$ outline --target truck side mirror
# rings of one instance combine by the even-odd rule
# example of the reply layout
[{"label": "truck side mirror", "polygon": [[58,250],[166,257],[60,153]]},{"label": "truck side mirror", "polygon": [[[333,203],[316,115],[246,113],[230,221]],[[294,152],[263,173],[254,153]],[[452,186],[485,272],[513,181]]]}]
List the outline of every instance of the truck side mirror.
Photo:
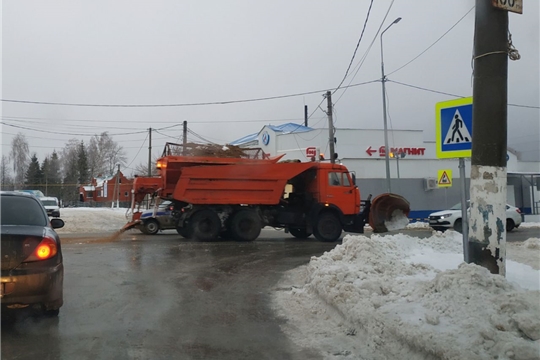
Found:
[{"label": "truck side mirror", "polygon": [[354,172],[352,173],[351,174],[353,186],[356,186],[356,176]]}]

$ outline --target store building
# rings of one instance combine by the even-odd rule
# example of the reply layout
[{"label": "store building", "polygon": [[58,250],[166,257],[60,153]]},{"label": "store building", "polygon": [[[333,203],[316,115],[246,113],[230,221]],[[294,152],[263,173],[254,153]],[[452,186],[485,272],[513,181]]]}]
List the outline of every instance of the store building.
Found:
[{"label": "store building", "polygon": [[[390,159],[391,191],[404,196],[411,202],[411,219],[425,219],[431,212],[446,209],[460,201],[460,185],[458,159],[437,159],[435,141],[425,141],[423,130],[391,130],[388,135],[390,151],[400,155]],[[386,179],[386,168],[383,130],[351,129],[336,128],[334,137],[336,153],[340,162],[356,173],[357,184],[363,200],[370,194],[376,195],[387,192]],[[245,147],[260,147],[266,153],[273,155],[286,154],[284,159],[299,159],[303,161],[310,161],[317,150],[329,159],[329,129],[314,129],[300,125],[288,123],[278,126],[266,125],[257,133],[246,136],[231,143]],[[519,207],[525,214],[538,213],[540,202],[540,162],[521,162],[516,152],[508,148],[507,157],[508,184],[507,203]],[[466,195],[469,196],[470,159],[465,159]],[[450,181],[450,187],[439,187],[441,170],[445,170],[448,178],[442,181]]]}]

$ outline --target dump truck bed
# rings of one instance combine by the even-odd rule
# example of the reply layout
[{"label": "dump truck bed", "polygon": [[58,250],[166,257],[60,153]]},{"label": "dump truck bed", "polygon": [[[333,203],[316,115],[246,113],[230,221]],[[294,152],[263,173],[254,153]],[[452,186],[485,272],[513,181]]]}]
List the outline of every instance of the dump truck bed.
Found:
[{"label": "dump truck bed", "polygon": [[279,203],[284,191],[285,186],[289,180],[309,169],[317,166],[317,163],[265,163],[257,163],[226,165],[214,165],[182,167],[171,198],[193,204],[218,204],[275,205]]}]

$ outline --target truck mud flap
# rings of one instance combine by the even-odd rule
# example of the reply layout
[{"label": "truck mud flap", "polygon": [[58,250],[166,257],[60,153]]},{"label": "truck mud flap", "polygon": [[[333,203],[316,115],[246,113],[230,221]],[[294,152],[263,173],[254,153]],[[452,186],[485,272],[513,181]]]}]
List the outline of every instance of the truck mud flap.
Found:
[{"label": "truck mud flap", "polygon": [[402,229],[406,227],[409,222],[408,216],[410,211],[410,204],[405,198],[399,195],[390,193],[386,193],[378,196],[372,200],[369,216],[369,224],[375,233],[380,233]]}]

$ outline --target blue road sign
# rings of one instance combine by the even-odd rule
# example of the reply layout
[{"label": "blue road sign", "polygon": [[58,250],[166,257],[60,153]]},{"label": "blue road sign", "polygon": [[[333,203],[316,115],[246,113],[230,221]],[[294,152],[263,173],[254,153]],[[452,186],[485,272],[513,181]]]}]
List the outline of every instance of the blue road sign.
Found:
[{"label": "blue road sign", "polygon": [[436,152],[438,158],[449,158],[470,157],[472,148],[472,97],[436,103]]}]

